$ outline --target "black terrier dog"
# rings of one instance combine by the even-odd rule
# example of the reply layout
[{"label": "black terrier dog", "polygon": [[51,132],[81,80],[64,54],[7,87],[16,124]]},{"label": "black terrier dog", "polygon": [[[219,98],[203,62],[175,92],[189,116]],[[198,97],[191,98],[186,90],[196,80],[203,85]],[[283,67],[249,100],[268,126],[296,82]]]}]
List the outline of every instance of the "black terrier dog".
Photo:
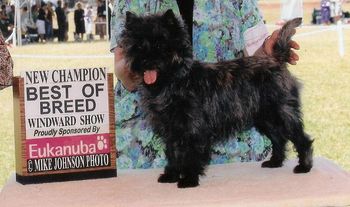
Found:
[{"label": "black terrier dog", "polygon": [[143,82],[138,88],[141,98],[141,106],[145,113],[146,118],[156,134],[162,138],[166,145],[166,154],[168,163],[158,181],[162,183],[169,183],[176,182],[179,188],[192,187],[199,185],[199,175],[204,175],[204,171],[210,160],[210,151],[215,143],[224,141],[231,134],[254,126],[262,133],[268,136],[273,143],[271,159],[262,163],[262,167],[274,168],[281,167],[285,158],[286,144],[288,140],[292,141],[298,153],[299,163],[294,169],[295,173],[308,173],[312,167],[312,141],[304,131],[300,108],[299,85],[295,78],[291,75],[286,66],[290,55],[290,47],[288,42],[293,34],[293,29],[301,24],[301,19],[296,19],[289,22],[281,29],[278,41],[274,47],[275,58],[269,57],[248,57],[213,64],[200,62],[193,60],[191,43],[186,28],[181,20],[175,16],[173,11],[169,10],[163,14],[144,16],[137,16],[129,11],[126,15],[125,28],[121,35],[119,45],[123,48],[126,62],[133,73],[143,77]]}]

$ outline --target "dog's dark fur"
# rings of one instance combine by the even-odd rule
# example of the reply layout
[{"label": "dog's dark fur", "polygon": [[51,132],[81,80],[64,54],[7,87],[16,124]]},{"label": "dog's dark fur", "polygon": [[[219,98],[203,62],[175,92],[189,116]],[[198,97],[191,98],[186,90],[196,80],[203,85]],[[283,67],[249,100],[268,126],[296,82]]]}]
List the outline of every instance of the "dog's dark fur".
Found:
[{"label": "dog's dark fur", "polygon": [[281,167],[285,158],[286,144],[288,139],[293,142],[299,157],[299,164],[294,168],[295,173],[308,173],[312,167],[312,142],[308,135],[304,132],[300,108],[299,84],[287,69],[286,64],[290,56],[290,47],[288,42],[293,34],[293,29],[301,24],[301,19],[296,19],[287,23],[281,30],[279,39],[274,48],[275,58],[269,57],[249,57],[212,64],[194,61],[192,57],[192,49],[187,31],[181,20],[175,17],[174,13],[170,10],[163,14],[140,17],[128,12],[126,16],[125,29],[122,33],[119,44],[124,50],[126,61],[132,72],[143,76],[146,71],[156,71],[156,81],[151,84],[142,83],[138,89],[141,97],[141,106],[145,113],[147,120],[157,134],[162,138],[166,145],[166,154],[168,163],[163,174],[159,177],[158,181],[163,183],[177,182],[179,188],[197,186],[199,182],[199,175],[203,175],[204,171],[210,160],[210,150],[215,143],[225,140],[230,134],[247,129],[253,126],[272,140],[273,148],[271,160],[262,163],[262,167],[276,168]]}]

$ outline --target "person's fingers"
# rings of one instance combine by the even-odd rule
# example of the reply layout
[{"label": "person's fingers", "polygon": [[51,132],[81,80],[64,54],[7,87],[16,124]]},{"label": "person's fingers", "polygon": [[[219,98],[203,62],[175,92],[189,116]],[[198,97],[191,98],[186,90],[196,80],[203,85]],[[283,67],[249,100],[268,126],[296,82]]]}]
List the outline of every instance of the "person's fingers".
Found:
[{"label": "person's fingers", "polygon": [[291,58],[294,60],[299,61],[299,58],[298,54],[293,51],[291,53]]},{"label": "person's fingers", "polygon": [[[267,40],[266,40],[264,49],[266,54],[269,55],[273,55],[273,47],[277,41],[279,37],[280,30],[275,30]],[[289,63],[295,65],[298,60],[299,60],[299,56],[292,50],[291,49],[291,54]],[[292,40],[290,40],[288,44],[292,49],[299,50],[300,48],[299,44],[296,42]],[[293,29],[292,33],[293,35],[296,33],[296,29]]]},{"label": "person's fingers", "polygon": [[270,56],[273,55],[273,47],[276,42],[280,31],[279,30],[275,30],[267,39],[265,42],[264,49],[265,53]]},{"label": "person's fingers", "polygon": [[291,59],[288,63],[292,65],[296,65],[298,63],[296,61],[292,60]]},{"label": "person's fingers", "polygon": [[292,48],[296,50],[299,50],[300,48],[299,44],[296,42],[292,40],[289,42],[289,46]]},{"label": "person's fingers", "polygon": [[299,56],[293,51],[291,51],[291,54],[289,59],[289,63],[293,65],[296,65],[297,63],[298,60],[299,62]]}]

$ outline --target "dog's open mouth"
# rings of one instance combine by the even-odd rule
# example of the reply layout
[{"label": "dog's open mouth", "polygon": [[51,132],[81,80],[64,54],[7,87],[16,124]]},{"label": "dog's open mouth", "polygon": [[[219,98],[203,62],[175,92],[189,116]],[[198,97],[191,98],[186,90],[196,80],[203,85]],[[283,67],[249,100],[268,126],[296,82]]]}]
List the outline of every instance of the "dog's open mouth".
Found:
[{"label": "dog's open mouth", "polygon": [[155,70],[146,70],[144,73],[144,82],[148,85],[154,84],[156,82],[157,78],[157,71]]}]

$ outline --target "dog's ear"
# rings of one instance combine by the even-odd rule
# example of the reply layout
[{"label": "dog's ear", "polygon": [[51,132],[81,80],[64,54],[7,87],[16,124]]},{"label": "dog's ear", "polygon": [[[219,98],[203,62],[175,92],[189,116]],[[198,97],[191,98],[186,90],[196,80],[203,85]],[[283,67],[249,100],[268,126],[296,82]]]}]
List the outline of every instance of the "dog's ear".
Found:
[{"label": "dog's ear", "polygon": [[128,26],[129,26],[138,21],[138,19],[137,15],[134,14],[134,13],[127,11],[126,14],[126,21],[125,25]]},{"label": "dog's ear", "polygon": [[175,25],[178,21],[173,11],[171,10],[173,9],[171,9],[167,10],[163,15],[162,18],[165,24],[166,23],[168,25]]}]

